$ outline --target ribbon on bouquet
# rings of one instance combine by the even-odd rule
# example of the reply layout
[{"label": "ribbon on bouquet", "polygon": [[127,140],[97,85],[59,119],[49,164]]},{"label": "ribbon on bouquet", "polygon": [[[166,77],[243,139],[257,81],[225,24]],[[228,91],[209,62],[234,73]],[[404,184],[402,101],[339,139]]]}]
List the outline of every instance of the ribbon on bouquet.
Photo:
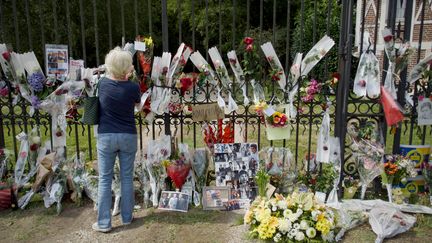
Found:
[{"label": "ribbon on bouquet", "polygon": [[231,94],[232,81],[229,77],[228,72],[220,54],[216,47],[213,47],[208,50],[209,54],[214,66],[222,87],[227,91],[228,95],[228,105],[226,106],[224,101],[220,94],[221,90],[220,86],[218,86],[218,103],[220,107],[224,107],[226,108],[228,113],[230,113],[238,109],[238,107]]}]

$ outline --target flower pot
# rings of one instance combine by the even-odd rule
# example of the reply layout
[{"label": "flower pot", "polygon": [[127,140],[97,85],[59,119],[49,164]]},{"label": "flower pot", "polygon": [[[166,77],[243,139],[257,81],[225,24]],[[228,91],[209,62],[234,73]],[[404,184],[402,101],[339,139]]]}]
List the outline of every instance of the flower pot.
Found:
[{"label": "flower pot", "polygon": [[353,187],[344,188],[343,200],[344,199],[352,199],[357,191],[358,187],[352,186]]}]

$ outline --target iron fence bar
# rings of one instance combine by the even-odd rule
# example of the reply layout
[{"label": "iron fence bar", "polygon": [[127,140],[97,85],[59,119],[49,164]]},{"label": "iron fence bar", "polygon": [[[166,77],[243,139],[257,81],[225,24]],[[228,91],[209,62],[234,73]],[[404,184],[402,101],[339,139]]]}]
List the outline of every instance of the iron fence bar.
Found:
[{"label": "iron fence bar", "polygon": [[1,42],[6,43],[6,41],[4,33],[4,30],[5,26],[4,28],[3,15],[4,17],[3,12],[3,2],[4,1],[0,0],[0,30],[1,38]]},{"label": "iron fence bar", "polygon": [[[417,63],[420,61],[421,57],[421,50],[423,38],[424,20],[425,16],[425,12],[426,0],[423,0],[421,16],[421,21],[419,33],[419,42],[417,54]],[[418,81],[416,81],[414,87],[415,87],[414,91],[414,95],[413,99],[414,105],[413,107],[417,107],[417,91],[418,93],[417,85]],[[425,124],[423,127],[423,131],[421,141],[422,139],[422,144],[425,144],[426,130],[427,126]],[[411,127],[415,126],[414,125],[414,117],[418,116],[418,115],[415,108],[413,110],[413,115],[411,118]],[[412,144],[412,133],[410,133],[410,144]],[[420,128],[421,127],[417,128],[420,129]]]},{"label": "iron fence bar", "polygon": [[[344,168],[345,160],[345,144],[347,120],[347,113],[349,90],[349,86],[351,74],[351,61],[352,57],[351,53],[352,47],[352,34],[353,4],[353,0],[342,0],[342,11],[340,21],[341,30],[340,35],[338,52],[339,56],[338,71],[341,76],[341,80],[339,81],[336,99],[337,106],[336,107],[335,130],[335,136],[339,137],[341,150],[340,152],[341,164],[341,168]],[[340,175],[342,179],[345,171],[341,170]],[[339,196],[341,196],[342,191],[339,190]],[[339,185],[339,189],[341,188],[341,179]]]},{"label": "iron fence bar", "polygon": [[[191,0],[191,5],[192,29],[192,48],[195,52],[196,45],[195,40],[195,30],[196,26],[195,19],[195,0]],[[196,128],[196,122],[193,122],[193,147],[195,148],[197,147]],[[195,95],[196,95],[196,88],[194,85],[193,90],[193,104],[195,104],[197,103]]]},{"label": "iron fence bar", "polygon": [[[332,13],[332,4],[333,0],[329,0],[328,2],[327,9],[326,29],[326,33],[329,37],[330,35],[330,21]],[[328,73],[328,58],[324,58],[324,71],[327,75]]]},{"label": "iron fence bar", "polygon": [[134,18],[135,32],[135,36],[137,36],[139,32],[138,29],[138,5],[137,0],[134,0]]},{"label": "iron fence bar", "polygon": [[[397,2],[395,1],[389,1],[388,16],[387,21],[387,25],[392,31],[392,35],[394,32],[395,22],[397,6]],[[386,124],[384,116],[382,116],[380,120],[380,123],[384,141],[384,145],[386,144],[387,136],[387,124]],[[383,70],[382,74],[388,75],[384,70],[387,70],[389,65],[389,61],[386,54],[384,54],[384,66]],[[380,111],[381,114],[383,112],[383,108],[381,106]],[[382,81],[385,80],[385,76],[383,75],[382,76]]]},{"label": "iron fence bar", "polygon": [[[89,157],[91,161],[93,158],[92,143],[92,131],[91,133],[92,127],[89,125],[87,125],[87,131],[88,129],[87,136],[88,134],[89,152]],[[79,157],[79,153],[78,151],[78,155]]]},{"label": "iron fence bar", "polygon": [[109,0],[107,0],[107,10],[108,26],[109,43],[109,49],[111,50],[113,48],[112,27],[111,10],[111,1]]},{"label": "iron fence bar", "polygon": [[182,0],[177,0],[178,17],[178,22],[179,34],[178,39],[179,41],[178,40],[179,46],[182,42],[182,7],[181,9],[182,5]]},{"label": "iron fence bar", "polygon": [[53,19],[54,21],[54,35],[55,43],[58,44],[59,44],[59,34],[58,27],[57,10],[57,2],[56,0],[52,0]]},{"label": "iron fence bar", "polygon": [[68,42],[68,48],[70,57],[73,57],[73,50],[72,41],[71,26],[70,11],[69,0],[66,0],[66,12],[67,24]]},{"label": "iron fence bar", "polygon": [[317,33],[316,28],[317,22],[316,24],[317,18],[317,2],[318,1],[314,0],[313,5],[314,5],[314,9],[313,24],[313,43],[316,43],[316,37]]},{"label": "iron fence bar", "polygon": [[[299,153],[298,155],[299,146],[298,141],[299,143],[299,136],[300,122],[300,118],[297,114],[296,119],[296,129],[295,148],[295,167],[297,168],[298,163],[298,159]],[[301,10],[300,35],[300,39],[304,40],[304,0],[302,0],[301,3]],[[297,95],[297,110],[300,106],[300,95]],[[301,86],[303,77],[300,77],[299,81],[298,82],[298,90]],[[301,42],[300,45],[300,50],[302,53],[303,49],[303,42]]]},{"label": "iron fence bar", "polygon": [[16,4],[16,0],[14,0],[12,1],[13,15],[13,19],[15,35],[15,47],[14,49],[18,52],[20,49],[20,44],[19,29],[18,25]]},{"label": "iron fence bar", "polygon": [[[45,23],[43,19],[43,12],[41,3],[39,1],[39,9],[38,7],[40,25],[41,37],[42,49],[42,53],[45,54],[45,43],[46,45],[45,34],[44,23]],[[46,61],[45,60],[45,56],[44,54],[42,60]]]},{"label": "iron fence bar", "polygon": [[246,27],[246,34],[249,35],[250,27],[250,0],[247,0],[247,21],[246,19],[247,23],[245,24],[247,24]]},{"label": "iron fence bar", "polygon": [[151,4],[151,0],[147,0],[148,6],[148,17],[149,31],[150,37],[153,34],[152,29],[152,13]]},{"label": "iron fence bar", "polygon": [[[363,40],[364,36],[365,22],[366,12],[365,14],[366,8],[366,0],[363,0],[362,3],[361,17],[361,21],[360,42],[360,47],[359,45],[360,50],[359,54],[360,56],[363,52]],[[375,31],[375,35],[377,34]],[[378,17],[378,12],[377,15]]]},{"label": "iron fence bar", "polygon": [[83,51],[82,55],[85,65],[87,64],[86,55],[86,49],[85,36],[84,19],[84,13],[83,4],[83,0],[79,0],[80,18],[81,31],[81,35],[82,53]]},{"label": "iron fence bar", "polygon": [[[401,74],[401,76],[400,74],[401,79],[398,85],[397,98],[397,99],[399,103],[403,108],[405,105],[405,93],[407,86],[407,70],[406,67]],[[411,26],[411,22],[413,3],[412,1],[407,1],[404,16],[405,14],[404,25],[404,41],[405,41],[409,40],[411,32],[411,28],[406,26]],[[401,131],[401,126],[396,127],[396,132],[394,136],[393,145],[393,154],[398,154],[400,149]]]},{"label": "iron fence bar", "polygon": [[232,48],[235,49],[235,42],[236,36],[235,32],[236,28],[236,13],[237,1],[235,0],[233,0],[233,9],[232,13],[233,11],[232,18],[233,16],[232,21]]},{"label": "iron fence bar", "polygon": [[98,20],[97,11],[97,5],[96,0],[93,0],[93,15],[94,25],[95,39],[95,43],[96,61],[96,65],[98,66],[100,65],[99,50],[99,44],[98,27],[98,23],[97,18]]},{"label": "iron fence bar", "polygon": [[275,46],[276,44],[276,7],[277,5],[276,0],[273,0],[273,13],[272,32],[273,30],[272,41]]},{"label": "iron fence bar", "polygon": [[221,29],[222,23],[222,15],[221,4],[221,0],[219,0],[218,3],[219,10],[218,15],[218,25],[219,27],[218,32],[219,36],[218,36],[219,38],[218,45],[220,49],[222,45],[222,27]]},{"label": "iron fence bar", "polygon": [[31,22],[29,12],[29,0],[25,0],[25,10],[27,26],[28,42],[29,50],[33,50],[32,35],[31,26]]},{"label": "iron fence bar", "polygon": [[258,44],[260,45],[262,41],[262,37],[263,21],[263,0],[260,0],[260,25],[259,38],[259,42]]},{"label": "iron fence bar", "polygon": [[377,0],[377,11],[376,11],[377,13],[375,18],[375,22],[374,39],[374,46],[373,51],[376,55],[376,49],[378,36],[379,16],[381,4],[381,0]]},{"label": "iron fence bar", "polygon": [[125,23],[124,8],[124,1],[120,1],[121,22],[122,38],[126,38],[125,27]]},{"label": "iron fence bar", "polygon": [[209,40],[208,23],[208,0],[205,0],[205,37],[204,44],[206,57],[207,63],[209,60],[208,51],[207,51],[209,48]]},{"label": "iron fence bar", "polygon": [[286,29],[287,29],[286,32],[287,37],[286,38],[286,42],[285,65],[285,70],[287,77],[289,73],[290,55],[289,57],[290,50],[289,46],[290,42],[290,7],[291,1],[289,0],[287,0],[287,12]]},{"label": "iron fence bar", "polygon": [[[167,7],[167,0],[163,0],[161,1],[162,13],[162,33],[163,51],[165,52],[169,51],[168,40],[169,37],[167,36],[169,35],[168,30],[168,26]],[[165,134],[167,135],[171,135],[170,126],[170,115],[168,112],[164,114]]]}]

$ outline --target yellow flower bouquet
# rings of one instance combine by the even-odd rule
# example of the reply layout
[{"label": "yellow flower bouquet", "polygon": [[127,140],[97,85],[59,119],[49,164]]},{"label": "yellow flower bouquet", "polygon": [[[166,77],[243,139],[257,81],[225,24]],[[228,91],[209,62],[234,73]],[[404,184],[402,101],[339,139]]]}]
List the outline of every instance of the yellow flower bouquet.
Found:
[{"label": "yellow flower bouquet", "polygon": [[334,212],[322,204],[318,203],[313,193],[305,192],[296,192],[286,197],[276,193],[274,198],[268,199],[264,197],[257,197],[244,216],[244,223],[250,226],[249,232],[252,237],[264,240],[271,240],[275,242],[333,242],[334,240],[336,222]]}]

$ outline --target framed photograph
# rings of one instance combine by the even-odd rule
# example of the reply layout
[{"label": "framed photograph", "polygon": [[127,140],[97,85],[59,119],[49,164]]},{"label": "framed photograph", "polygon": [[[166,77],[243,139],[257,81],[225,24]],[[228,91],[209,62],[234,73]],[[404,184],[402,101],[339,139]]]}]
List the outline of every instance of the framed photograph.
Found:
[{"label": "framed photograph", "polygon": [[224,203],[224,207],[226,211],[230,211],[240,209],[246,209],[250,207],[250,200],[246,199],[231,199]]},{"label": "framed photograph", "polygon": [[160,201],[159,199],[159,204],[158,209],[170,211],[175,211],[186,212],[188,211],[189,199],[190,196],[186,193],[179,192],[173,191],[162,191]]},{"label": "framed photograph", "polygon": [[203,192],[203,196],[202,201],[204,210],[214,210],[225,209],[224,203],[228,202],[230,198],[230,188],[228,187],[204,187]]}]

